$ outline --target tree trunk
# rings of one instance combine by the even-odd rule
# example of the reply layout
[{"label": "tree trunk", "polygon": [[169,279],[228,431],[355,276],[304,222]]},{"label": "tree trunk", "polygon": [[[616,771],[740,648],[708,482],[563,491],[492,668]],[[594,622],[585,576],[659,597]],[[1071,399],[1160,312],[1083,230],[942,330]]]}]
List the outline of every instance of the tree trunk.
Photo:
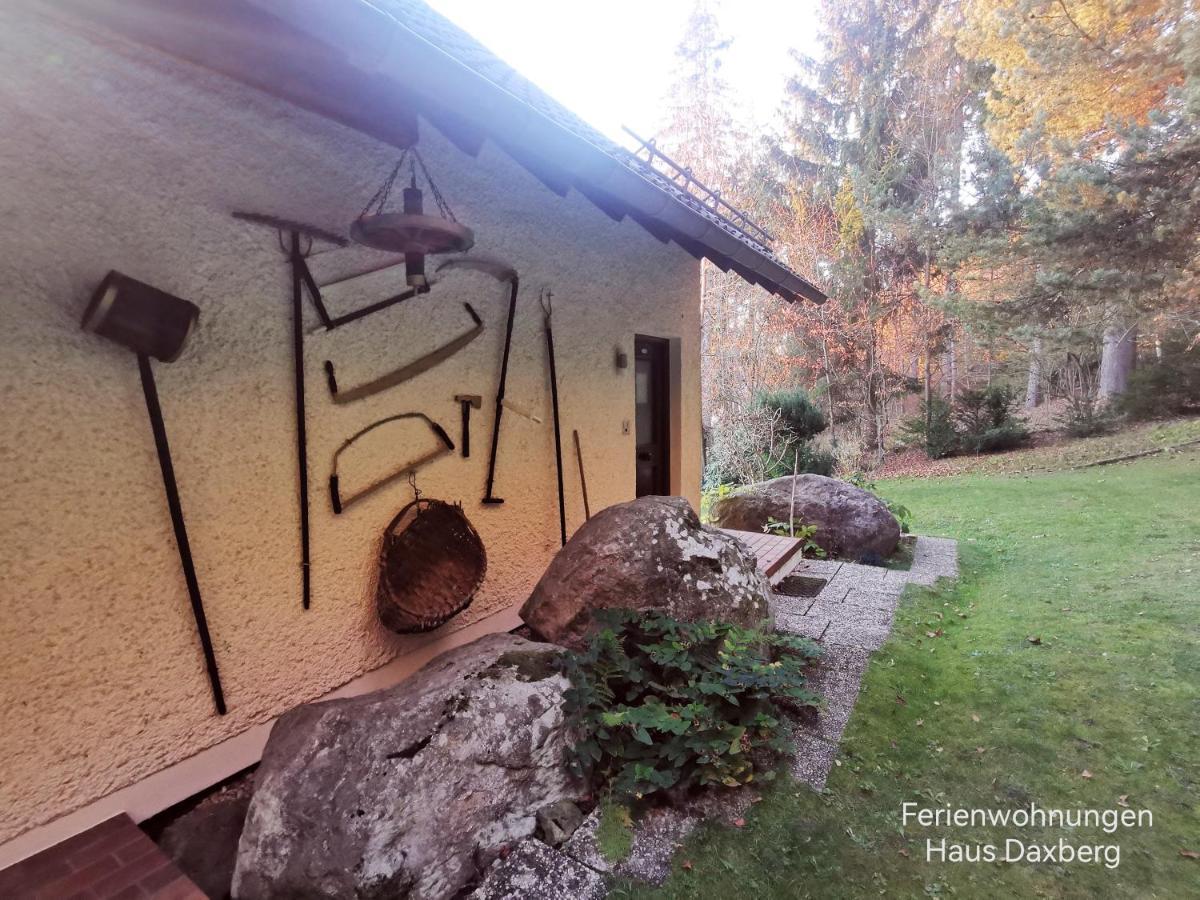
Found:
[{"label": "tree trunk", "polygon": [[835,429],[834,416],[835,407],[833,393],[833,381],[828,348],[828,335],[826,327],[826,319],[824,307],[821,311],[822,327],[821,337],[826,381],[828,413],[828,429],[832,448],[837,449],[837,438]]},{"label": "tree trunk", "polygon": [[956,343],[953,330],[950,330],[947,337],[946,365],[948,384],[947,400],[953,405],[957,392],[957,380]]},{"label": "tree trunk", "polygon": [[1136,323],[1127,327],[1120,323],[1105,328],[1099,378],[1098,398],[1103,402],[1108,402],[1125,392],[1129,376],[1135,365],[1136,351],[1137,327]]},{"label": "tree trunk", "polygon": [[1042,341],[1041,337],[1034,337],[1030,351],[1025,409],[1034,409],[1042,403]]}]

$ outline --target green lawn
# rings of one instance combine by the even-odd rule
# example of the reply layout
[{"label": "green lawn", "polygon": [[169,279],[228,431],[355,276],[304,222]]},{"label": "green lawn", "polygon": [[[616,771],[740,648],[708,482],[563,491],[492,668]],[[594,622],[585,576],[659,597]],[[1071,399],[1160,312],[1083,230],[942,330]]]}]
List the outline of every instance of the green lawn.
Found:
[{"label": "green lawn", "polygon": [[[659,891],[623,885],[616,897],[768,898],[893,896],[1042,897],[1200,897],[1200,859],[1181,854],[1200,850],[1200,454],[1187,453],[1101,468],[1027,476],[980,476],[885,482],[882,492],[913,510],[915,531],[959,539],[962,581],[936,590],[909,590],[899,609],[892,639],[874,657],[824,795],[785,779],[766,791],[741,828],[707,825],[677,855],[674,875]],[[907,801],[926,807],[1109,809],[1151,810],[1154,827],[1105,833],[1101,829],[923,828],[901,824],[901,805]],[[1119,844],[1119,868],[1099,864],[926,862],[926,838],[964,843],[1057,843],[1060,836],[1075,844]]]}]

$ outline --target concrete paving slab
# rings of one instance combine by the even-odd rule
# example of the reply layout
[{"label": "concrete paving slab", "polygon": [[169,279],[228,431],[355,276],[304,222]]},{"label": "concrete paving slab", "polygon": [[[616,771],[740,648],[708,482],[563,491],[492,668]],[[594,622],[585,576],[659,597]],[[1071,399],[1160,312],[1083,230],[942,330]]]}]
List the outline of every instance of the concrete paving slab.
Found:
[{"label": "concrete paving slab", "polygon": [[822,637],[829,624],[829,618],[801,615],[793,615],[785,613],[776,616],[775,625],[777,630],[786,633],[818,640]]}]

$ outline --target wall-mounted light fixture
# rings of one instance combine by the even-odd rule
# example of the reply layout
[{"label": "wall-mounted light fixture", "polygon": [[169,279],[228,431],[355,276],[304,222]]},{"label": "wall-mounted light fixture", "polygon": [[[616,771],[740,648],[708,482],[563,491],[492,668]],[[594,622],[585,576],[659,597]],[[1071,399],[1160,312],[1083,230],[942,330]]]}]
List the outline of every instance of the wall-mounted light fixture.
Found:
[{"label": "wall-mounted light fixture", "polygon": [[137,356],[144,395],[151,424],[180,559],[204,656],[216,712],[223,715],[227,711],[189,544],[150,358],[169,363],[177,359],[198,319],[200,311],[197,305],[111,270],[95,291],[82,319],[83,330],[101,335],[132,350]]}]

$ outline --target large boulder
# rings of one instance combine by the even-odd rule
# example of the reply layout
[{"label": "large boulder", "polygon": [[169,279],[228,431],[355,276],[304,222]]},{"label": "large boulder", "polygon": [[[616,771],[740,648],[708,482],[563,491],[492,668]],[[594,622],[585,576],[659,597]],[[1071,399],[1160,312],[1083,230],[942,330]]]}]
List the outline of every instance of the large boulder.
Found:
[{"label": "large boulder", "polygon": [[568,773],[566,755],[572,740],[564,721],[563,694],[569,682],[559,671],[560,648],[503,634],[491,635],[443,654],[398,686],[364,696],[305,705],[284,714],[273,729],[256,776],[256,785],[240,844],[232,894],[240,900],[307,897],[388,898],[449,898],[471,886],[504,851],[536,833],[538,811],[563,799],[581,800],[587,787]]},{"label": "large boulder", "polygon": [[[795,520],[799,523],[817,526],[812,539],[832,556],[858,560],[867,557],[887,557],[894,551],[901,535],[900,525],[883,502],[871,493],[841,480],[813,474],[795,476]],[[788,523],[793,494],[793,476],[785,476],[745,487],[713,504],[712,517],[719,526],[730,529],[761,532],[770,520]]]},{"label": "large boulder", "polygon": [[604,509],[586,522],[557,554],[520,612],[525,622],[543,639],[577,649],[583,646],[593,623],[592,612],[606,607],[658,611],[680,620],[712,619],[754,628],[770,618],[768,581],[756,568],[756,560],[735,540],[716,529],[703,526],[686,500],[676,497],[645,497]]}]

